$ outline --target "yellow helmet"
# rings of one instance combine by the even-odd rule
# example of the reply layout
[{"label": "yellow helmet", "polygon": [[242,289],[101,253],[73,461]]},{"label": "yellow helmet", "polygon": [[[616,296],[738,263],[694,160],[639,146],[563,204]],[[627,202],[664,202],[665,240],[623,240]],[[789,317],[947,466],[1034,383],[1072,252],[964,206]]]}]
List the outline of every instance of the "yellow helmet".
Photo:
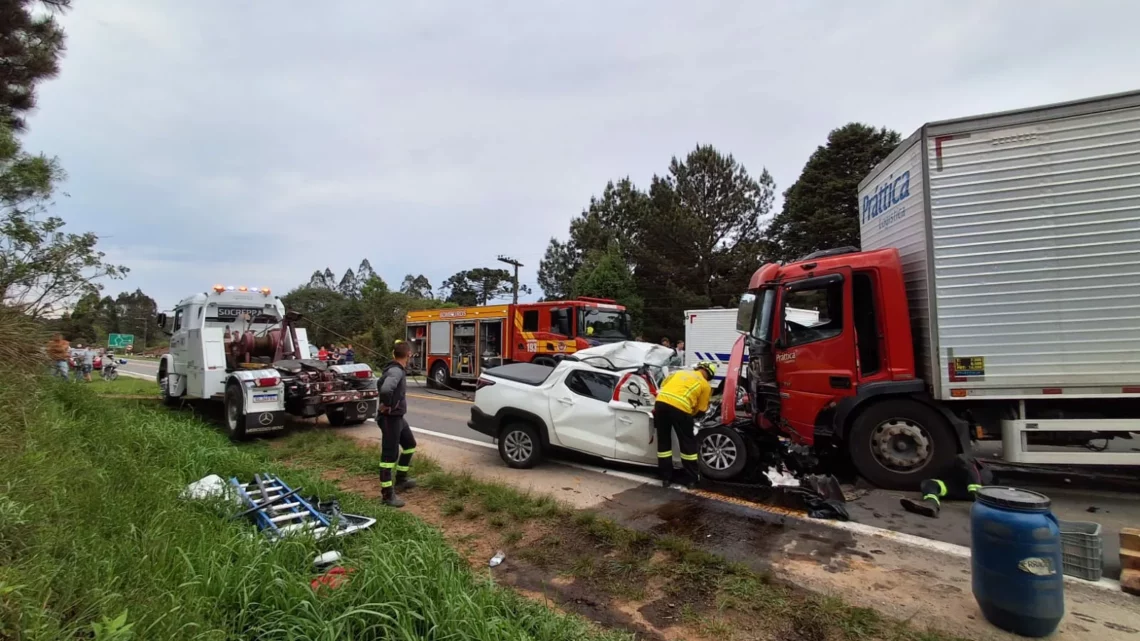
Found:
[{"label": "yellow helmet", "polygon": [[705,370],[708,374],[708,378],[711,379],[715,377],[716,371],[716,364],[712,362],[708,361],[701,361],[696,365],[694,369],[698,371]]}]

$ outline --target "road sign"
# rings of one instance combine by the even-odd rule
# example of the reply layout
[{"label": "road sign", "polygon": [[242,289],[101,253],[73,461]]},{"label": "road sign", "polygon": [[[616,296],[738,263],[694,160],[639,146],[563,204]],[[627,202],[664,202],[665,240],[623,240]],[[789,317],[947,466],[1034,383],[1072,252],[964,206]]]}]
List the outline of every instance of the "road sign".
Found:
[{"label": "road sign", "polygon": [[129,334],[117,334],[113,333],[108,335],[108,344],[109,348],[126,348],[129,346],[133,346],[134,336]]}]

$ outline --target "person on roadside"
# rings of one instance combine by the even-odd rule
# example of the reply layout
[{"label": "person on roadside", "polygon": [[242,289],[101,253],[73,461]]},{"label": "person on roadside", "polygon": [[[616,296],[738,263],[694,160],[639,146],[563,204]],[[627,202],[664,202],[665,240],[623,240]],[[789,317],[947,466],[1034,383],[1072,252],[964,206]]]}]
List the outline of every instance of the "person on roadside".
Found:
[{"label": "person on roadside", "polygon": [[407,367],[411,349],[409,344],[399,340],[393,350],[393,360],[384,366],[378,387],[379,404],[378,420],[382,434],[380,470],[379,474],[383,504],[397,508],[405,506],[405,502],[397,496],[397,490],[401,492],[416,487],[415,480],[409,477],[410,463],[417,444],[405,417],[407,409],[406,393]]},{"label": "person on roadside", "polygon": [[327,347],[328,346],[322,346],[318,352],[318,360],[323,361],[327,361],[329,357],[329,353]]},{"label": "person on roadside", "polygon": [[47,354],[49,358],[53,363],[53,376],[63,378],[65,381],[69,379],[70,371],[69,363],[70,357],[70,344],[60,333],[56,333],[52,337],[47,346]]},{"label": "person on roadside", "polygon": [[351,344],[348,344],[345,349],[344,354],[344,360],[345,364],[353,364],[355,361],[355,356],[353,348]]},{"label": "person on roadside", "polygon": [[712,390],[709,382],[715,374],[715,364],[708,362],[700,362],[691,370],[681,370],[669,375],[663,382],[657,395],[653,413],[657,439],[659,473],[663,486],[667,487],[673,482],[672,438],[671,433],[676,434],[685,477],[681,484],[687,487],[694,487],[700,480],[694,421],[696,416],[708,410]]},{"label": "person on roadside", "polygon": [[94,365],[95,351],[90,348],[85,348],[77,358],[81,362],[80,369],[84,382],[92,382],[91,374]]},{"label": "person on roadside", "polygon": [[660,342],[661,345],[668,348],[672,348],[672,344],[671,340],[667,337],[663,337]]}]

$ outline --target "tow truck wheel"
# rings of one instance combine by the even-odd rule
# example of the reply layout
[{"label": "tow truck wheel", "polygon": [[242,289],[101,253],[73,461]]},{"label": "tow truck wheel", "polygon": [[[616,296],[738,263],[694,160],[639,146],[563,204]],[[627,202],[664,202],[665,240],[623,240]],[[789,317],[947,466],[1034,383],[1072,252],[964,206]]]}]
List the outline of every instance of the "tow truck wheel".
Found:
[{"label": "tow truck wheel", "polygon": [[237,441],[245,438],[245,421],[244,400],[241,388],[236,384],[231,383],[227,386],[224,398],[225,416],[227,433],[231,440]]},{"label": "tow truck wheel", "polygon": [[179,399],[171,395],[169,390],[170,380],[168,375],[165,370],[161,370],[158,380],[163,404],[169,407],[177,405]]},{"label": "tow truck wheel", "polygon": [[541,442],[536,431],[531,425],[521,422],[514,422],[505,426],[500,434],[499,441],[499,450],[501,457],[509,467],[523,469],[532,468],[540,462],[543,456]]},{"label": "tow truck wheel", "polygon": [[347,424],[345,408],[342,406],[337,406],[326,411],[326,417],[330,425],[334,427],[340,427]]},{"label": "tow truck wheel", "polygon": [[947,420],[933,408],[914,400],[898,399],[876,403],[859,414],[853,424],[847,439],[852,462],[859,473],[873,484],[884,489],[905,490],[917,489],[922,480],[941,477],[952,465],[958,452],[951,426]]},{"label": "tow truck wheel", "polygon": [[748,451],[743,437],[736,431],[722,425],[703,429],[697,434],[700,475],[719,481],[727,481],[741,474],[748,464]]}]

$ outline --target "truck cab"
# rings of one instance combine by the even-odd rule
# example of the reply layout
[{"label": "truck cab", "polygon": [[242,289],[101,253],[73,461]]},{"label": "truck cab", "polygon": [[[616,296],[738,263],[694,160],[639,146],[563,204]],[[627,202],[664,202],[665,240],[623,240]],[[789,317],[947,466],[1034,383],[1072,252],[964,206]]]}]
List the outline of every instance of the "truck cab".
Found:
[{"label": "truck cab", "polygon": [[[859,472],[880,487],[911,488],[925,478],[936,477],[952,465],[955,456],[969,446],[966,425],[927,397],[925,382],[916,376],[915,355],[902,268],[898,253],[894,248],[863,252],[845,248],[814,253],[788,265],[766,264],[754,274],[738,309],[737,328],[748,348],[747,379],[755,420],[761,428],[777,431],[801,445],[846,450]],[[788,310],[816,310],[818,317],[808,323]],[[740,371],[742,350],[734,350],[732,369]]]}]

